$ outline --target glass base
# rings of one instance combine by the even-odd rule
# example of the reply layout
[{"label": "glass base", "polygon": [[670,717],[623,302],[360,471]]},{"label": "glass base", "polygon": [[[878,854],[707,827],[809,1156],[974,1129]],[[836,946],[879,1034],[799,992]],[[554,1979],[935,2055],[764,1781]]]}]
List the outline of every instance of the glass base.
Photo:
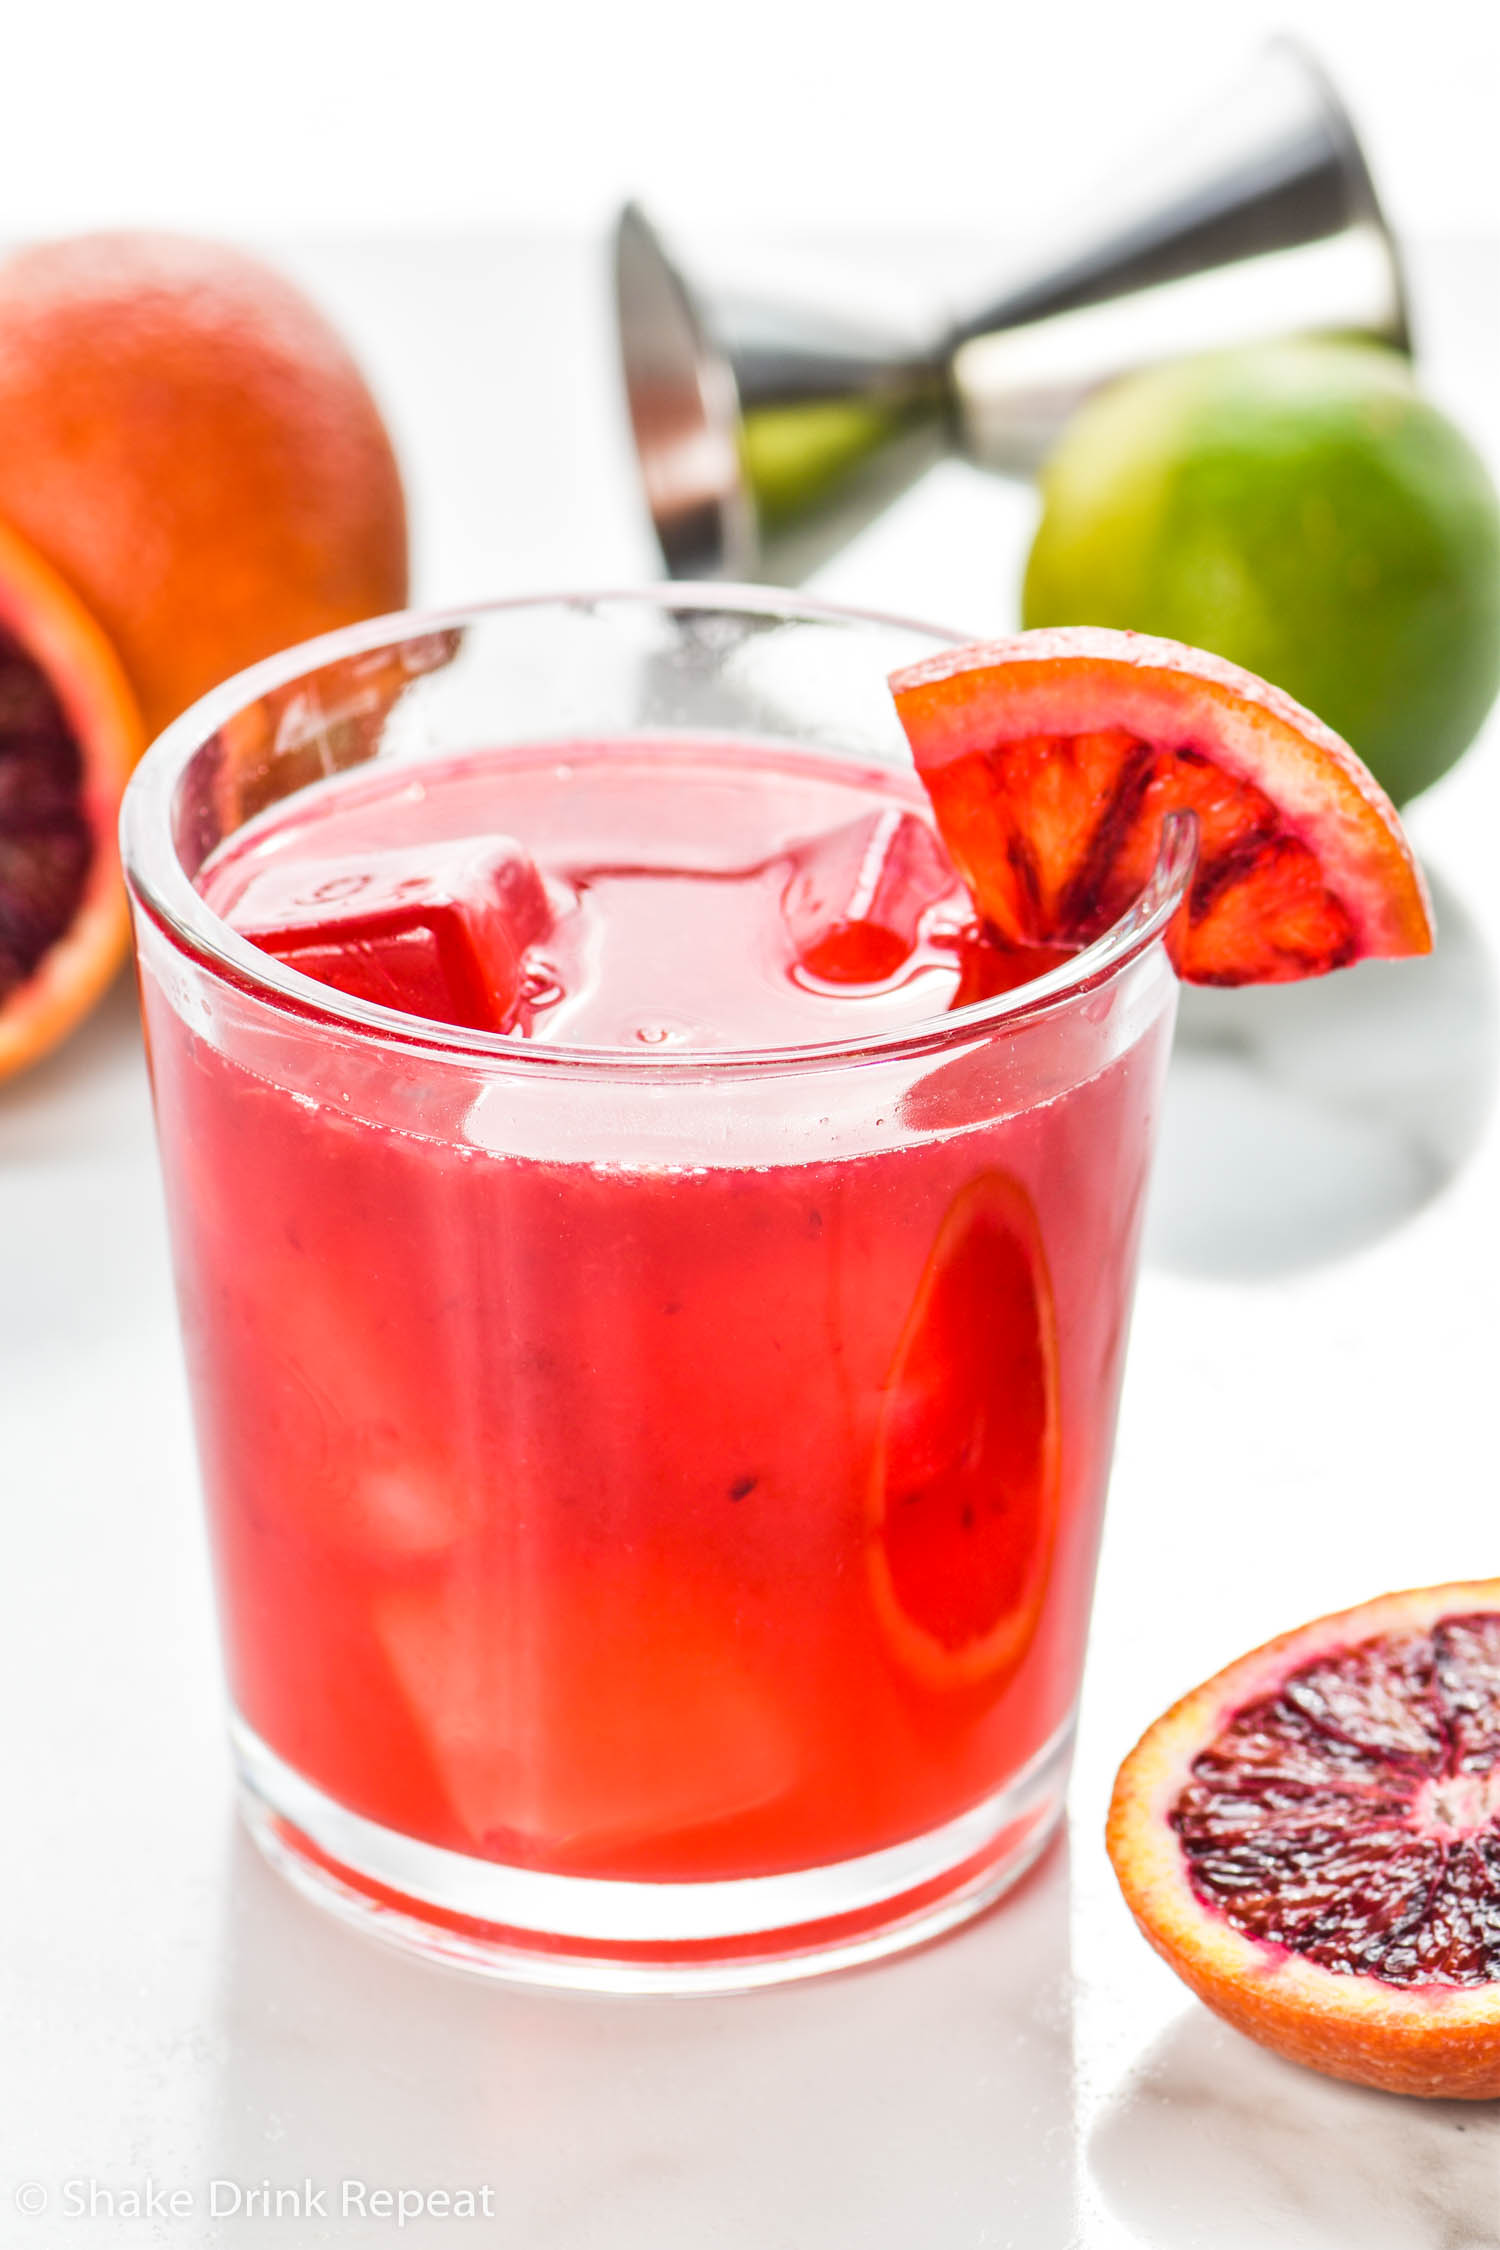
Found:
[{"label": "glass base", "polygon": [[868,1855],[788,1874],[725,1881],[648,1883],[561,1876],[514,1868],[425,1844],[352,1814],[297,1775],[238,1719],[232,1725],[245,1823],[267,1858],[302,1892],[358,1928],[430,1959],[496,1977],[533,1984],[632,1994],[742,1990],[850,1967],[916,1946],[981,1913],[1039,1857],[1062,1811],[1073,1740],[1072,1717],[1005,1788],[937,1830]]}]

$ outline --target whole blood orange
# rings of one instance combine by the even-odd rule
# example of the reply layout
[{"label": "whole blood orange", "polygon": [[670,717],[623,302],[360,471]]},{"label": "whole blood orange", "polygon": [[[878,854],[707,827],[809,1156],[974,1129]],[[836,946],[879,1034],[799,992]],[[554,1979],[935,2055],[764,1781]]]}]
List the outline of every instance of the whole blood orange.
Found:
[{"label": "whole blood orange", "polygon": [[141,718],[126,678],[108,641],[68,587],[26,543],[0,524],[0,1078],[49,1050],[82,1016],[109,983],[127,948],[128,920],[115,840],[121,792],[146,739]]},{"label": "whole blood orange", "polygon": [[165,235],[95,234],[28,248],[0,263],[0,512],[70,583],[114,645],[152,733],[225,676],[292,642],[403,605],[408,579],[402,486],[388,436],[362,377],[338,337],[302,295],[259,262],[223,246]]},{"label": "whole blood orange", "polygon": [[1090,943],[1123,914],[1148,883],[1166,814],[1182,809],[1197,816],[1198,859],[1183,925],[1174,941],[1183,976],[1216,984],[1287,981],[1340,967],[1366,956],[1428,952],[1433,932],[1423,883],[1390,802],[1350,749],[1312,714],[1257,677],[1205,652],[1129,633],[1077,627],[1039,631],[938,656],[892,676],[891,689],[948,849],[992,937],[1015,947]]},{"label": "whole blood orange", "polygon": [[1119,1771],[1109,1818],[1108,1847],[1128,1903],[1150,1942],[1211,2008],[1261,2043],[1332,2075],[1404,2093],[1479,2099],[1500,2096],[1500,1579],[1394,1594],[1309,1625],[1250,1654],[1183,1699],[1151,1727]]},{"label": "whole blood orange", "polygon": [[1051,1562],[1058,1500],[1057,1356],[1051,1290],[1034,1206],[1019,1181],[993,1170],[972,1181],[949,1210],[924,1272],[884,1390],[871,1487],[870,1563],[875,1601],[893,1648],[910,1671],[928,1685],[1002,1684],[1025,1655],[1037,1625]]}]

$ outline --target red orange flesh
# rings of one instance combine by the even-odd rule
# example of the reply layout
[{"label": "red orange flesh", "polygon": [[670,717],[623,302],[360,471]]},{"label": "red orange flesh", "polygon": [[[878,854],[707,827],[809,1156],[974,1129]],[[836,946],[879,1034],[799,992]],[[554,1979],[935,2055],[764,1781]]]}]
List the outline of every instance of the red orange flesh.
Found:
[{"label": "red orange flesh", "polygon": [[1409,2094],[1474,2099],[1500,2097],[1500,1579],[1395,1593],[1305,1626],[1250,1653],[1181,1700],[1149,1729],[1120,1769],[1110,1810],[1107,1845],[1128,1904],[1149,1941],[1206,2004],[1240,2030],[1292,2059],[1338,2077]]},{"label": "red orange flesh", "polygon": [[1050,1284],[1035,1209],[1019,1181],[992,1170],[973,1181],[949,1211],[927,1266],[886,1384],[871,1487],[871,1571],[875,1601],[901,1661],[929,1685],[997,1684],[1019,1666],[1035,1631],[1048,1581],[1058,1502],[1057,1350]]},{"label": "red orange flesh", "polygon": [[1086,944],[1104,933],[1147,885],[1167,813],[1187,809],[1198,819],[1198,862],[1176,948],[1181,973],[1191,981],[1221,984],[1289,981],[1371,957],[1428,952],[1433,932],[1425,887],[1392,805],[1347,745],[1288,696],[1223,659],[1167,641],[1091,627],[1044,630],[948,653],[892,675],[891,689],[946,844],[993,936],[1013,947]]}]

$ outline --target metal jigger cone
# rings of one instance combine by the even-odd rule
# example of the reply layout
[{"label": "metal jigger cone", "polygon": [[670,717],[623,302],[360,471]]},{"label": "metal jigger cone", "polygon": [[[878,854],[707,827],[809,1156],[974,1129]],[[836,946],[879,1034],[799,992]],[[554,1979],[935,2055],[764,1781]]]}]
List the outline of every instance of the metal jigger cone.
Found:
[{"label": "metal jigger cone", "polygon": [[1010,474],[1032,474],[1083,397],[1129,369],[1182,354],[1293,335],[1353,334],[1411,350],[1401,264],[1351,122],[1324,74],[1292,43],[1277,41],[1231,96],[1174,139],[1171,162],[1138,169],[1034,265],[924,347],[890,332],[691,286],[634,205],[622,212],[615,241],[618,317],[627,396],[651,516],[672,576],[800,581],[948,450]]}]

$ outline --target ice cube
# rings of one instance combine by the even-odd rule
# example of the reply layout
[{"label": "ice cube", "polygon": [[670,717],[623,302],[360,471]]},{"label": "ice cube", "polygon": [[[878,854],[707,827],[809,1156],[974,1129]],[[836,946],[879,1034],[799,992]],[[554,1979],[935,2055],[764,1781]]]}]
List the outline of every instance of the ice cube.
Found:
[{"label": "ice cube", "polygon": [[939,840],[925,822],[910,813],[887,807],[810,840],[788,853],[792,869],[783,893],[783,912],[797,962],[817,978],[836,983],[880,982],[896,973],[915,949],[924,912],[957,890],[957,879]]},{"label": "ice cube", "polygon": [[397,1314],[365,1270],[336,1255],[341,1213],[336,1207],[321,1234],[305,1219],[306,1249],[294,1251],[274,1228],[251,1242],[242,1223],[201,1248],[216,1259],[208,1368],[213,1400],[209,1435],[214,1481],[263,1526],[335,1548],[369,1570],[444,1558],[482,1524],[484,1499],[475,1446],[465,1415],[468,1356],[460,1347],[443,1355],[438,1375],[420,1349],[420,1329],[447,1292],[440,1282],[424,1291],[414,1255],[398,1262],[393,1279]]},{"label": "ice cube", "polygon": [[741,1652],[734,1620],[647,1571],[591,1566],[550,1537],[536,1533],[516,1549],[523,1575],[514,1580],[496,1573],[389,1587],[375,1603],[376,1630],[451,1806],[476,1848],[605,1856],[662,1843],[676,1833],[744,1815],[796,1786],[800,1761],[797,1734],[778,1702],[774,1677],[753,1671]]},{"label": "ice cube", "polygon": [[510,838],[488,835],[394,849],[373,849],[329,859],[269,861],[254,873],[228,915],[236,930],[292,968],[358,998],[442,1022],[488,1030],[505,1029],[520,997],[523,953],[549,927],[550,911],[540,874],[520,845]]}]

